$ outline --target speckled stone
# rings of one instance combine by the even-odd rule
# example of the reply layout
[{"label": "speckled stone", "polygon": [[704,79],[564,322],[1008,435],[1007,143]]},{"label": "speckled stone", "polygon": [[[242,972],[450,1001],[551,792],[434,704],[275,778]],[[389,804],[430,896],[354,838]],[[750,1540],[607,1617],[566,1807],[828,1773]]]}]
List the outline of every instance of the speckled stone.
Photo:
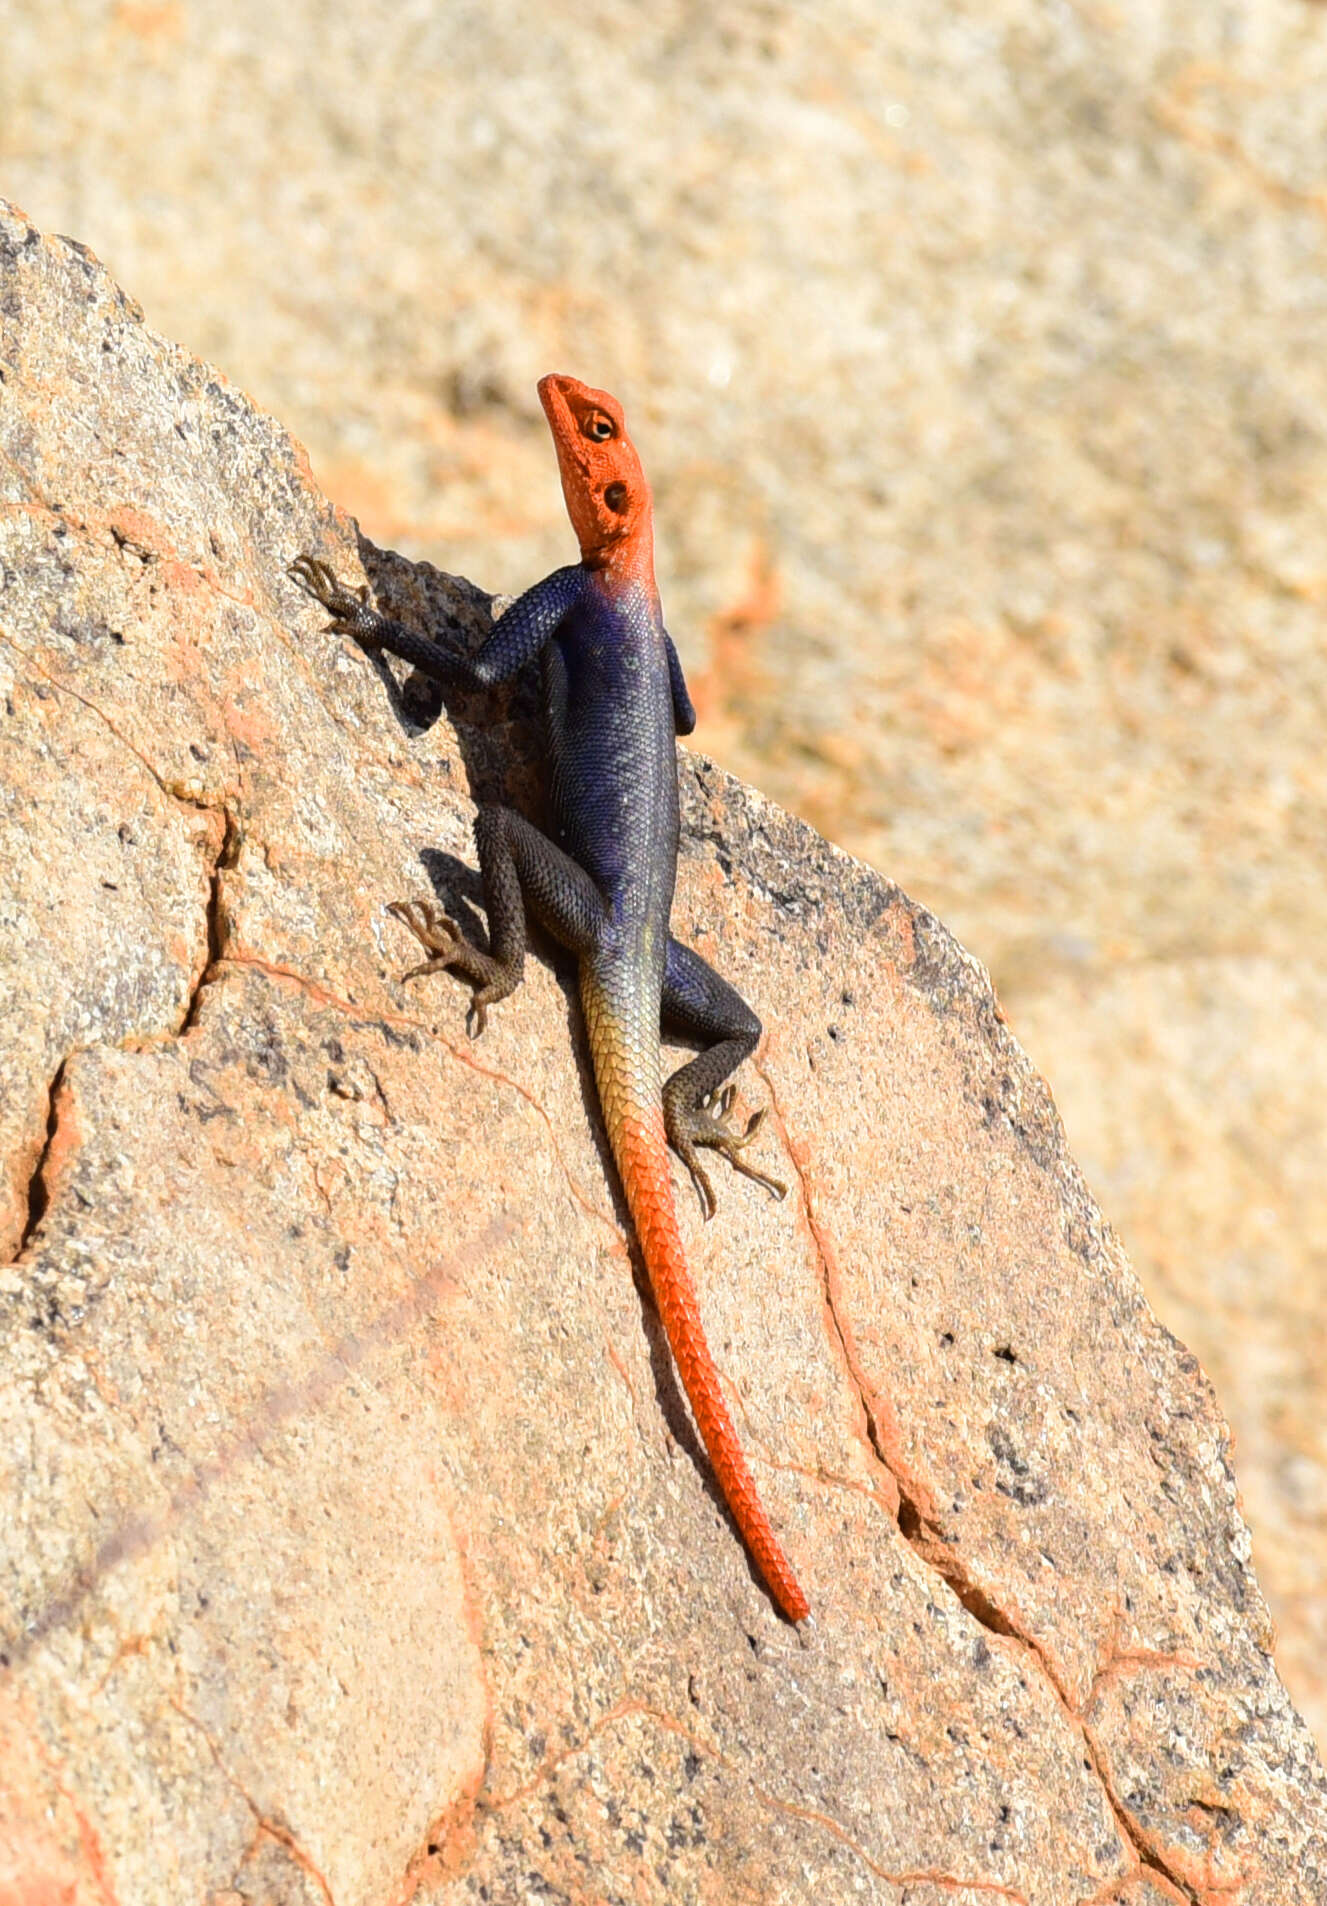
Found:
[{"label": "speckled stone", "polygon": [[[223,366],[306,442],[324,484],[377,541],[514,591],[572,555],[534,380],[563,368],[623,396],[657,494],[663,589],[713,755],[924,899],[984,960],[1159,1313],[1213,1371],[1240,1441],[1245,1499],[1291,1689],[1327,1745],[1327,1017],[1327,882],[1327,655],[1322,500],[1327,493],[1327,8],[1310,0],[969,0],[817,1],[592,0],[287,2],[278,34],[262,0],[205,6],[49,0],[6,10],[0,77],[0,181],[43,225],[89,241],[160,327]],[[194,868],[178,842],[182,903]]]},{"label": "speckled stone", "polygon": [[26,1906],[531,1900],[975,1902],[1309,1906],[1327,1890],[1327,1779],[1277,1676],[1219,1410],[1197,1363],[1155,1320],[1069,1154],[1051,1097],[1006,1028],[985,972],[924,907],[698,756],[683,757],[685,832],[676,926],[752,998],[768,1030],[743,1092],[770,1107],[761,1154],[793,1187],[784,1204],[733,1178],[714,1224],[680,1204],[706,1322],[765,1501],[813,1602],[817,1631],[805,1649],[770,1608],[715,1497],[634,1268],[605,1161],[569,974],[545,946],[474,1045],[452,983],[402,984],[411,945],[384,902],[434,885],[462,910],[478,893],[468,833],[474,792],[529,794],[529,697],[452,708],[325,631],[282,567],[301,548],[367,574],[390,609],[486,626],[482,591],[373,549],[318,493],[299,449],[216,372],[152,334],[88,254],[0,218],[0,643],[13,800],[0,819],[7,1009],[0,1020],[11,1245],[0,1293],[0,1893]]}]

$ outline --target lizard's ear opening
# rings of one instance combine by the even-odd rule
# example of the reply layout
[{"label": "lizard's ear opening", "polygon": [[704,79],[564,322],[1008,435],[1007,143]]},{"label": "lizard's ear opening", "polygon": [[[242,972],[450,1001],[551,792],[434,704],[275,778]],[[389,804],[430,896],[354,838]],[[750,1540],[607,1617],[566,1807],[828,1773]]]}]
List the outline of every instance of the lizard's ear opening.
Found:
[{"label": "lizard's ear opening", "polygon": [[603,493],[603,499],[606,506],[615,513],[622,514],[627,510],[629,503],[629,495],[628,486],[619,480],[607,485]]}]

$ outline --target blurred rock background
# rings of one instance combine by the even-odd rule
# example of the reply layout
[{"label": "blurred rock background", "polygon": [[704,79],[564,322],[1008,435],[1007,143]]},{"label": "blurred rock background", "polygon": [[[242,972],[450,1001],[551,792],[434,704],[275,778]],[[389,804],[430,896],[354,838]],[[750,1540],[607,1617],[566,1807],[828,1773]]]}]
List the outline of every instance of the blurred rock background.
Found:
[{"label": "blurred rock background", "polygon": [[971,4],[513,0],[197,5],[0,2],[0,186],[38,221],[90,244],[161,329],[215,362],[305,439],[320,479],[376,540],[511,591],[572,555],[534,382],[555,367],[619,393],[657,491],[663,596],[701,708],[699,743],[929,903],[991,968],[1016,1031],[1052,1084],[1078,1156],[1162,1314],[1208,1366],[1237,1432],[1237,1463],[1289,1687],[1327,1747],[1327,1330],[1327,9],[1308,0],[971,0]]}]

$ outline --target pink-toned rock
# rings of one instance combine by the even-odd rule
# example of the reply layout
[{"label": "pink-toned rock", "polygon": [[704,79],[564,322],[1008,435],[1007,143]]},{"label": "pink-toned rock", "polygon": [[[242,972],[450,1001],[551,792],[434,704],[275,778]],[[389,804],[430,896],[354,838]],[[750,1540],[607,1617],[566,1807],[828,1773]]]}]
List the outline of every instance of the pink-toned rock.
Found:
[{"label": "pink-toned rock", "polygon": [[815,1605],[817,1633],[805,1650],[771,1610],[717,1501],[633,1265],[600,1136],[568,971],[547,948],[474,1046],[454,984],[401,985],[411,946],[383,902],[436,886],[471,901],[470,799],[505,784],[529,799],[530,697],[451,708],[328,634],[282,573],[300,548],[365,571],[390,609],[487,625],[481,591],[375,551],[315,492],[298,449],[215,373],[152,335],[87,253],[39,236],[11,209],[0,223],[0,648],[6,749],[1,1050],[11,1260],[0,1273],[0,1900],[26,1906],[648,1900],[1280,1906],[1327,1897],[1327,1782],[1277,1678],[1216,1402],[1195,1363],[1156,1323],[1067,1153],[1051,1099],[1004,1026],[984,974],[925,910],[703,760],[686,756],[678,927],[752,997],[769,1029],[745,1092],[772,1107],[762,1154],[794,1187],[782,1206],[734,1178],[714,1225],[681,1202],[707,1326],[767,1503]]},{"label": "pink-toned rock", "polygon": [[325,485],[377,541],[512,591],[564,561],[571,545],[534,381],[556,366],[623,397],[655,487],[664,591],[710,753],[926,901],[986,963],[1159,1317],[1202,1357],[1238,1439],[1241,1486],[1288,1688],[1327,1751],[1327,792],[1322,500],[1327,490],[1323,151],[1327,150],[1327,5],[1284,0],[1231,9],[1209,1],[855,0],[473,5],[285,0],[277,35],[269,0],[197,6],[50,0],[7,8],[0,74],[0,178],[46,230],[78,232],[131,285],[156,325],[221,364],[300,434]]}]

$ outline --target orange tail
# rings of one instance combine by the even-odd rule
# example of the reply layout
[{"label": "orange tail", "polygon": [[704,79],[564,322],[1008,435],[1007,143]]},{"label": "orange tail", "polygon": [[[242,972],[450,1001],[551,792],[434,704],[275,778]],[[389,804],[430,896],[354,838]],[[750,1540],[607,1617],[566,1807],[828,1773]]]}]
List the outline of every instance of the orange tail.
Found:
[{"label": "orange tail", "polygon": [[654,1107],[633,1106],[629,1111],[605,1104],[609,1135],[657,1304],[672,1353],[721,1490],[747,1546],[777,1606],[788,1620],[798,1624],[810,1614],[809,1604],[774,1533],[742,1451],[721,1390],[718,1374],[703,1332],[693,1281],[685,1258],[675,1215],[670,1160],[661,1112]]}]

